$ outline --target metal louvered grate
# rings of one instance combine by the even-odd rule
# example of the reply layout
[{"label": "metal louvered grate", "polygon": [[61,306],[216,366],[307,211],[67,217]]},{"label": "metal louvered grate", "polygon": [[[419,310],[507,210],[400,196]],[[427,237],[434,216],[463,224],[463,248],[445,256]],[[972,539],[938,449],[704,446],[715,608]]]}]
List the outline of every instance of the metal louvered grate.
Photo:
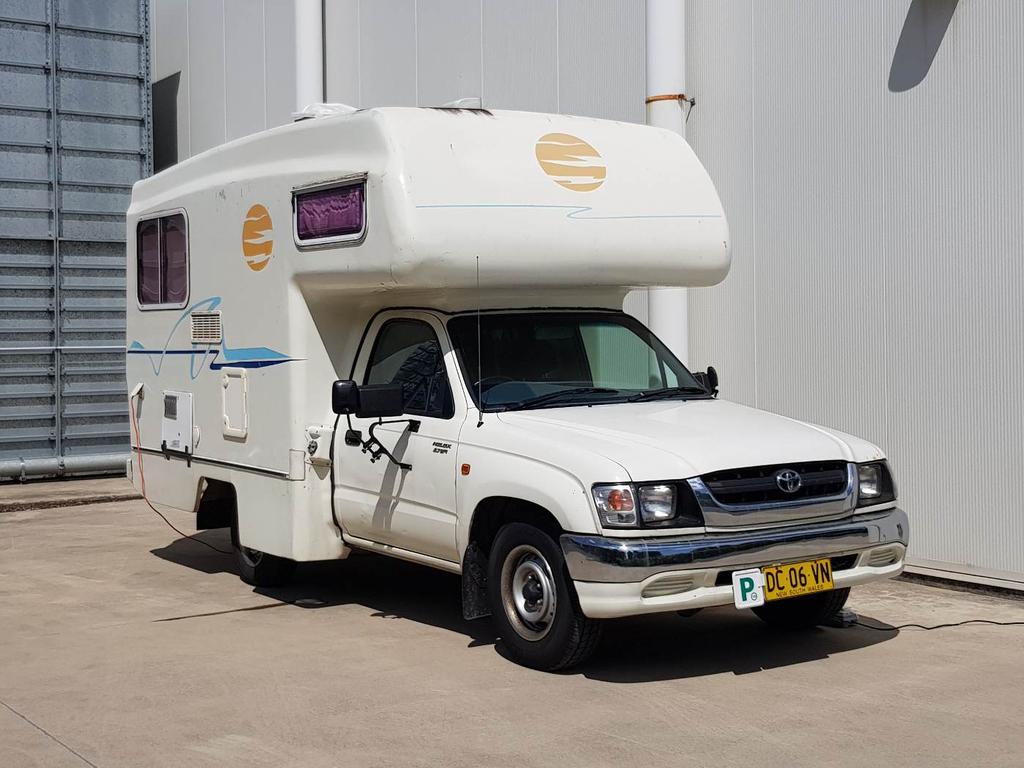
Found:
[{"label": "metal louvered grate", "polygon": [[206,312],[194,312],[190,314],[191,326],[191,343],[208,344],[220,343],[222,340],[221,311],[208,311]]}]

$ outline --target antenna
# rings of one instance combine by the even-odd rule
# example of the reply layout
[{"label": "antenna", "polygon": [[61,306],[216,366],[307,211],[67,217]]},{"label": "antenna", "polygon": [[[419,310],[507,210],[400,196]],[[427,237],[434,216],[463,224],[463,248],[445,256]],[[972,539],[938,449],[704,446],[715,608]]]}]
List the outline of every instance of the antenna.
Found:
[{"label": "antenna", "polygon": [[483,411],[482,392],[482,353],[481,330],[481,301],[480,278],[480,270],[479,255],[476,255],[477,312],[477,329],[477,357],[478,367],[477,390],[478,419],[477,428],[481,427],[483,423],[482,415]]}]

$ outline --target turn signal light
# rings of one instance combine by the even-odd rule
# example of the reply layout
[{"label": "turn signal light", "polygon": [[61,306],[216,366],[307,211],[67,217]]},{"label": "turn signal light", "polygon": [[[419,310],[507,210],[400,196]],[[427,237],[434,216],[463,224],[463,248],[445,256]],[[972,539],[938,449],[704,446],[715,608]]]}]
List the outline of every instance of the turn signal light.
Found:
[{"label": "turn signal light", "polygon": [[595,485],[592,490],[594,500],[603,525],[613,527],[636,527],[638,521],[635,502],[632,488],[629,484]]},{"label": "turn signal light", "polygon": [[634,507],[632,496],[629,490],[618,489],[614,489],[609,492],[607,499],[607,504],[609,509],[616,512],[626,512],[633,511]]}]

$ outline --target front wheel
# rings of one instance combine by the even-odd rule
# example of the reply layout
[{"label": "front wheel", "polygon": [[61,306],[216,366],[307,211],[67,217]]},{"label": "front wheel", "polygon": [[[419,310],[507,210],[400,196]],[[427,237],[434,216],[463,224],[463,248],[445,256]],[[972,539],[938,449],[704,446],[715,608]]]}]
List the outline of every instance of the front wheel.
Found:
[{"label": "front wheel", "polygon": [[582,614],[566,571],[563,556],[557,543],[541,530],[523,523],[510,523],[500,529],[491,548],[488,566],[488,591],[496,628],[513,660],[525,666],[546,671],[562,669],[581,663],[597,648],[602,625]]},{"label": "front wheel", "polygon": [[825,623],[843,608],[848,598],[850,589],[844,588],[804,596],[786,599],[766,604],[752,609],[755,614],[769,625],[784,629],[805,629]]}]

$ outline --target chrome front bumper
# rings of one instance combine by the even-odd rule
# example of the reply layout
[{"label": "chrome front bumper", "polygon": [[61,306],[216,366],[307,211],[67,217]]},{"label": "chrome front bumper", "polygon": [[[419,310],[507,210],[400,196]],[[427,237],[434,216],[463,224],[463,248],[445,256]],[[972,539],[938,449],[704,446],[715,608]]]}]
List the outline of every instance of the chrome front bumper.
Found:
[{"label": "chrome front bumper", "polygon": [[661,573],[694,569],[709,571],[725,569],[736,570],[743,567],[855,553],[885,544],[908,545],[909,525],[905,512],[896,507],[883,511],[850,516],[841,520],[732,533],[711,533],[672,538],[616,538],[566,533],[559,538],[571,578],[577,582],[620,583],[640,582]]}]

